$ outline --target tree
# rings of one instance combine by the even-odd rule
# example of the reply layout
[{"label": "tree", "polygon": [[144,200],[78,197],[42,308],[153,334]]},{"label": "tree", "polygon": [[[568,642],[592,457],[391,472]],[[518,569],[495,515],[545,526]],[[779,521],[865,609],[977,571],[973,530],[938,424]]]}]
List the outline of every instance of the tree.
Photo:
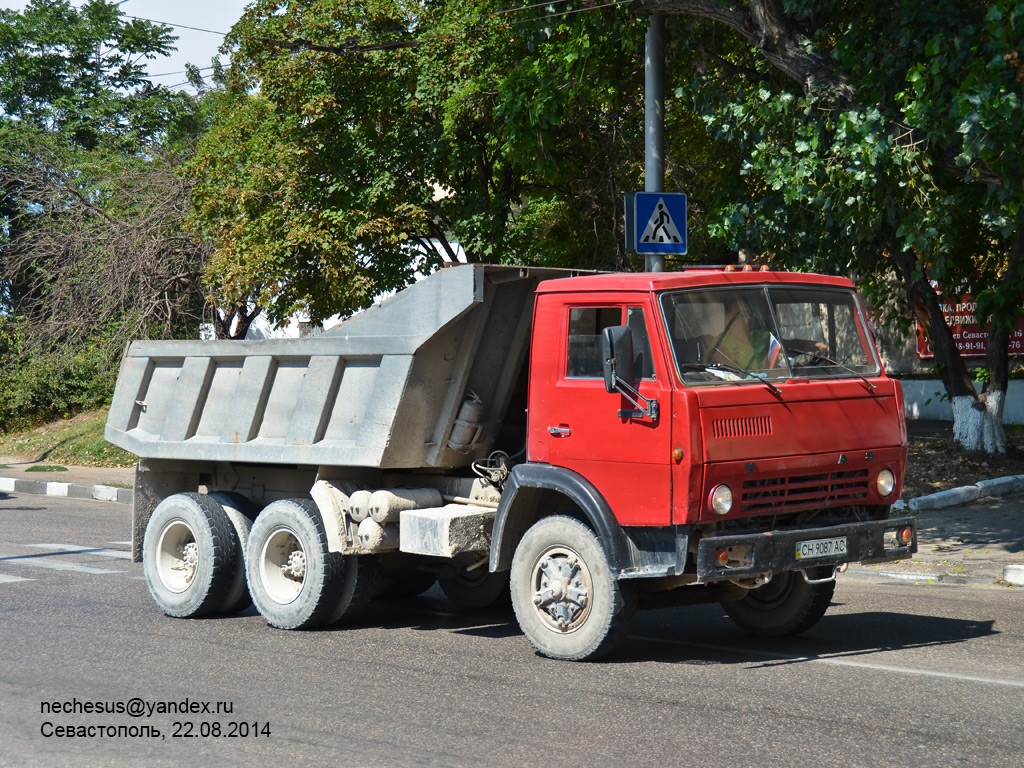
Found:
[{"label": "tree", "polygon": [[92,0],[76,10],[68,2],[33,0],[23,12],[0,11],[0,240],[4,368],[0,376],[0,423],[34,415],[64,415],[103,399],[110,388],[124,341],[137,336],[168,336],[197,326],[204,299],[199,280],[207,249],[182,229],[189,188],[175,174],[202,120],[193,98],[153,87],[145,75],[146,61],[169,51],[174,40],[167,26],[124,19],[114,4]]},{"label": "tree", "polygon": [[[594,268],[631,268],[640,263],[623,249],[622,194],[641,185],[643,162],[643,23],[621,9],[576,7],[570,15],[552,15],[550,8],[512,9],[498,3],[327,0],[281,4],[264,0],[253,4],[232,31],[232,65],[213,129],[205,136],[190,172],[196,183],[194,222],[216,246],[207,275],[226,300],[256,297],[276,321],[302,309],[316,319],[365,306],[378,294],[405,285],[416,268],[431,269],[462,251],[470,260]],[[691,200],[701,203],[715,186],[716,160],[704,160],[713,141],[690,113],[676,110],[668,116],[682,156],[700,159],[671,166],[670,173],[690,180]]]},{"label": "tree", "polygon": [[[966,449],[1005,450],[1001,424],[1007,381],[1009,331],[1021,315],[1024,280],[1020,262],[1024,239],[1024,148],[1018,139],[1022,117],[1020,49],[1024,40],[1024,4],[1011,0],[976,3],[906,0],[884,8],[858,0],[824,6],[807,0],[750,0],[744,3],[712,0],[640,0],[637,11],[691,17],[690,41],[711,49],[703,74],[680,84],[676,94],[690,102],[720,139],[736,145],[741,160],[735,181],[718,197],[715,235],[784,263],[849,269],[861,275],[880,295],[892,274],[898,279],[908,309],[921,324],[936,353],[937,371],[954,406],[954,436]],[[933,281],[955,295],[968,289],[977,300],[979,320],[990,325],[984,390],[976,395],[968,366],[957,351]],[[708,30],[724,26],[735,34],[711,35]]]}]

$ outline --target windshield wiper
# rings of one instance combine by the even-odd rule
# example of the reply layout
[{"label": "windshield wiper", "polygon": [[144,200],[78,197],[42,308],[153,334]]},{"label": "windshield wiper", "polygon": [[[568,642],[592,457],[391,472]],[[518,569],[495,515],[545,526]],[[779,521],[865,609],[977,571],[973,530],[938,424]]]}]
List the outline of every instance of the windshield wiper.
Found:
[{"label": "windshield wiper", "polygon": [[844,370],[860,378],[873,392],[877,386],[865,376],[859,372],[843,364],[829,358],[816,351],[812,352],[799,350],[792,350],[786,349],[785,352],[788,357],[806,356],[810,358],[810,364],[814,365],[816,361],[821,361]]},{"label": "windshield wiper", "polygon": [[[782,392],[779,388],[764,378],[753,373],[730,365],[719,363],[710,364],[696,363],[685,363],[680,366],[682,370],[706,371],[710,372],[719,371],[732,374],[739,377],[744,380],[748,379],[752,379],[764,385],[777,395],[781,396]],[[724,379],[733,383],[738,383],[738,381]]]}]

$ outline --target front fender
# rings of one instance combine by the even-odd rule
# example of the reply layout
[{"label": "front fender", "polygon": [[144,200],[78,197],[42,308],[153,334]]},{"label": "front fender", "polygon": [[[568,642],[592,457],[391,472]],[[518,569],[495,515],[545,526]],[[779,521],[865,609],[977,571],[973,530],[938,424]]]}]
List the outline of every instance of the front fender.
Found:
[{"label": "front fender", "polygon": [[546,464],[526,463],[514,467],[504,487],[493,527],[489,571],[506,571],[510,569],[515,549],[524,532],[537,520],[553,512],[539,507],[545,496],[550,500],[550,495],[536,492],[548,491],[560,494],[580,509],[600,540],[611,570],[616,577],[633,568],[633,559],[628,538],[605,499],[589,481],[577,472],[561,467]]}]

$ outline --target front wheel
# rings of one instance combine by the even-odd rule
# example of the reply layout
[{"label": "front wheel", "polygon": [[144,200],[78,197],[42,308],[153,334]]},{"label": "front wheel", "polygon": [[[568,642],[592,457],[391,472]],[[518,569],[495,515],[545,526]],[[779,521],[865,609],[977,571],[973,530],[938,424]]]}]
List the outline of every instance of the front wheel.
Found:
[{"label": "front wheel", "polygon": [[518,545],[513,560],[510,580],[513,606],[521,629],[534,647],[542,654],[551,658],[570,660],[591,660],[610,653],[624,640],[636,609],[636,597],[632,582],[614,580],[599,540],[587,526],[572,517],[553,516],[542,519],[530,528]]},{"label": "front wheel", "polygon": [[809,585],[800,572],[788,572],[775,576],[768,584],[750,591],[739,600],[722,603],[723,608],[733,621],[744,631],[758,636],[775,637],[795,635],[810,629],[823,617],[829,606],[835,589],[835,581]]}]

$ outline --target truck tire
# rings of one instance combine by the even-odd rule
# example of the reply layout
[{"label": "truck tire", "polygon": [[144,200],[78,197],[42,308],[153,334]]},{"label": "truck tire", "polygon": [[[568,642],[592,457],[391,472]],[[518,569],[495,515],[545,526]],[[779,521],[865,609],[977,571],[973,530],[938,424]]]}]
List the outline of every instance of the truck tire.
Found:
[{"label": "truck tire", "polygon": [[252,526],[246,548],[246,573],[249,590],[254,604],[269,625],[283,629],[307,629],[325,625],[334,619],[344,584],[345,560],[341,554],[329,552],[323,523],[315,503],[309,499],[291,499],[273,502],[262,510]]},{"label": "truck tire", "polygon": [[452,575],[439,575],[437,580],[444,594],[463,611],[480,611],[500,607],[507,608],[509,601],[509,575],[503,572],[490,573],[486,563],[470,571],[470,567],[479,562],[481,556],[467,555],[457,555],[453,563],[455,570]]},{"label": "truck tire", "polygon": [[808,584],[800,572],[788,572],[776,576],[766,585],[750,591],[742,599],[722,603],[723,608],[732,620],[744,631],[758,636],[775,637],[795,635],[810,629],[823,617],[829,606],[835,589],[835,581],[818,584]]},{"label": "truck tire", "polygon": [[344,576],[334,612],[328,623],[333,624],[340,621],[353,619],[364,613],[377,591],[378,575],[377,555],[346,555],[344,559]]},{"label": "truck tire", "polygon": [[258,511],[249,500],[240,494],[229,492],[214,492],[208,496],[219,504],[233,525],[235,535],[234,540],[236,556],[235,567],[230,586],[223,602],[216,612],[220,614],[233,614],[243,611],[251,605],[252,601],[247,588],[245,572],[245,550],[249,534]]},{"label": "truck tire", "polygon": [[154,600],[167,615],[180,618],[195,618],[216,613],[224,603],[230,591],[235,572],[237,554],[234,529],[228,516],[217,502],[200,493],[179,493],[162,500],[151,515],[145,531],[142,550],[143,570],[147,585]]},{"label": "truck tire", "polygon": [[521,629],[537,651],[550,658],[569,660],[593,660],[612,652],[625,638],[636,610],[636,595],[633,582],[614,580],[600,541],[590,528],[575,518],[557,515],[542,519],[529,529],[517,546],[511,567],[511,590],[513,606]]}]

